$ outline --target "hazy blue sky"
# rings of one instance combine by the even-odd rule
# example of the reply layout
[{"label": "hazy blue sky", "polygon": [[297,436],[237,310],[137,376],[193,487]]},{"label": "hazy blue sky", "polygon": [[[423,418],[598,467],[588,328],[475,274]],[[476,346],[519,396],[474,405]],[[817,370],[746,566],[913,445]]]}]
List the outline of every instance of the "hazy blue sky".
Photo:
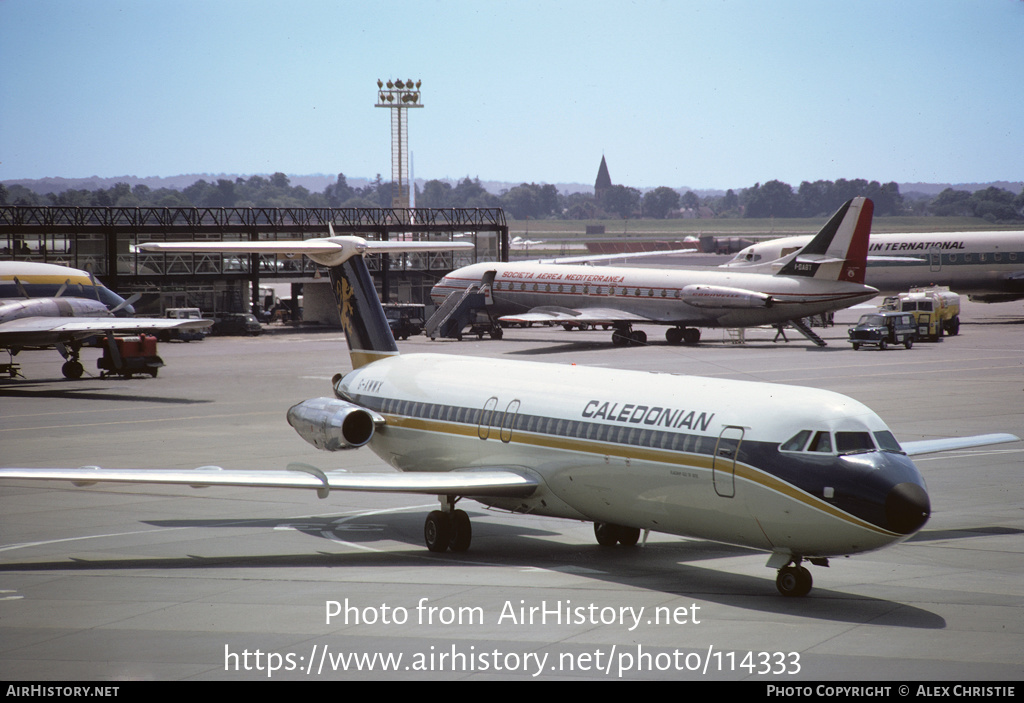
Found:
[{"label": "hazy blue sky", "polygon": [[184,173],[321,173],[390,179],[390,118],[387,110],[375,108],[377,78],[421,79],[424,109],[410,111],[410,140],[416,178],[479,177],[483,180],[592,183],[602,154],[607,158],[613,182],[638,187],[728,188],[779,179],[796,186],[803,180],[848,178],[940,182],[1024,180],[1024,0],[806,0],[467,1],[427,0],[0,0],[0,178],[166,176]]}]

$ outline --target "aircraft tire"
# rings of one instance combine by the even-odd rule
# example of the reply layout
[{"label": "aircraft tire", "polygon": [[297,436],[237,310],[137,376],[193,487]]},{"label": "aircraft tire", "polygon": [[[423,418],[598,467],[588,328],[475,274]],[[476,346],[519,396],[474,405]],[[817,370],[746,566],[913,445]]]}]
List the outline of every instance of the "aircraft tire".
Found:
[{"label": "aircraft tire", "polygon": [[469,549],[472,537],[472,532],[471,521],[467,513],[461,510],[454,510],[451,514],[451,537],[449,549],[453,552],[464,552]]},{"label": "aircraft tire", "polygon": [[452,525],[450,517],[438,509],[429,513],[426,519],[424,529],[424,540],[429,551],[439,553],[447,551],[452,541]]},{"label": "aircraft tire", "polygon": [[802,597],[807,595],[812,588],[813,580],[811,574],[805,567],[799,566],[786,566],[779,570],[776,582],[777,588],[781,595],[788,597]]},{"label": "aircraft tire", "polygon": [[620,527],[619,530],[618,543],[625,547],[634,547],[638,542],[640,537],[641,531],[639,528]]},{"label": "aircraft tire", "polygon": [[682,339],[685,344],[697,344],[700,340],[700,333],[699,329],[693,328],[685,328],[683,331],[683,335]]},{"label": "aircraft tire", "polygon": [[669,344],[680,344],[683,339],[683,329],[676,327],[669,327],[665,335]]},{"label": "aircraft tire", "polygon": [[647,342],[647,337],[646,333],[642,330],[634,330],[630,335],[629,339],[629,343],[636,346],[645,345]]},{"label": "aircraft tire", "polygon": [[594,522],[594,532],[598,543],[602,546],[613,546],[618,543],[621,529],[619,526],[609,523]]},{"label": "aircraft tire", "polygon": [[84,372],[84,367],[79,361],[66,361],[62,367],[62,372],[65,377],[69,379],[74,380],[81,378]]}]

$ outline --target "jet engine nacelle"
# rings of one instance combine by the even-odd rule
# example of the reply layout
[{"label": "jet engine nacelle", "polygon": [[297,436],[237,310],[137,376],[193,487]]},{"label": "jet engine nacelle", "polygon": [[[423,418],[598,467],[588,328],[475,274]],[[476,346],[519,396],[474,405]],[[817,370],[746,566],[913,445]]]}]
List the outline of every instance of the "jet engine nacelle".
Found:
[{"label": "jet engine nacelle", "polygon": [[376,424],[384,422],[382,417],[360,406],[344,401],[331,398],[321,397],[304,401],[290,408],[287,414],[288,423],[308,442],[322,450],[331,451],[362,447],[372,438]]},{"label": "jet engine nacelle", "polygon": [[682,300],[693,307],[730,308],[768,308],[772,306],[773,302],[772,296],[749,290],[719,286],[705,285],[686,285],[682,290]]}]

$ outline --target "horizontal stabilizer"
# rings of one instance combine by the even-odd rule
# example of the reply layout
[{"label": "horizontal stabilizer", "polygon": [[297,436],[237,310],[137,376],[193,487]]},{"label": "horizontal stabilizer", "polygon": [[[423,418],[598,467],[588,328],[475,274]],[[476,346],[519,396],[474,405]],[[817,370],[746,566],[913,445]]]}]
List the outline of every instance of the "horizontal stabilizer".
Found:
[{"label": "horizontal stabilizer", "polygon": [[410,253],[428,251],[468,250],[475,246],[470,242],[377,241],[353,237],[333,237],[302,240],[197,242],[149,242],[133,246],[134,251],[151,253],[172,252],[180,253],[201,252],[275,254],[324,254],[340,252],[345,248],[345,240],[358,240],[360,247],[360,253]]}]

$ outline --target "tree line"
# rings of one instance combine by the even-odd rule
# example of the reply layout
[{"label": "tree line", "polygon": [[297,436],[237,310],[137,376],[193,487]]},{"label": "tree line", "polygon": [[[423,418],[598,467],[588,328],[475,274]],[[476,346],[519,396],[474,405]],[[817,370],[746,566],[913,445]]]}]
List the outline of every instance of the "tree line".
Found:
[{"label": "tree line", "polygon": [[[1019,195],[995,186],[973,192],[948,188],[935,197],[903,197],[896,182],[883,184],[863,179],[803,182],[797,187],[775,180],[719,195],[700,196],[664,186],[645,191],[618,184],[602,191],[599,197],[592,193],[562,194],[551,184],[523,183],[496,195],[485,190],[478,179],[465,178],[455,184],[433,179],[415,188],[416,207],[443,208],[471,208],[502,207],[512,219],[569,219],[578,220],[692,217],[731,218],[789,218],[830,216],[843,202],[860,195],[872,198],[877,216],[907,215],[979,217],[993,223],[1024,222],[1024,189]],[[181,190],[118,183],[106,190],[67,189],[59,193],[38,194],[22,185],[0,185],[0,205],[148,207],[391,207],[395,185],[379,175],[364,187],[351,187],[343,173],[320,193],[292,184],[283,172],[268,176],[197,181]]]}]

